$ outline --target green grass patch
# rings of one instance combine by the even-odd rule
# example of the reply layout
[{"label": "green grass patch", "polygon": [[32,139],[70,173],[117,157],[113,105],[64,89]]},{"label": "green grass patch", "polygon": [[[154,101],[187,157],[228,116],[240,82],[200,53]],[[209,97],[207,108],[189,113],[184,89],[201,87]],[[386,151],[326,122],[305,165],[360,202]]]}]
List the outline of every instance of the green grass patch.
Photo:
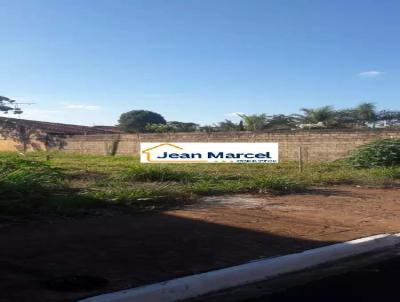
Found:
[{"label": "green grass patch", "polygon": [[126,181],[153,182],[165,182],[169,181],[186,183],[191,182],[200,177],[194,173],[190,173],[185,171],[177,171],[169,167],[160,165],[142,165],[138,164],[136,165],[130,165],[127,169],[120,172],[119,174],[122,181]]},{"label": "green grass patch", "polygon": [[199,197],[205,195],[272,192],[281,194],[304,191],[308,186],[338,184],[355,184],[377,186],[394,186],[400,183],[400,166],[364,168],[355,167],[347,161],[316,163],[306,163],[302,173],[295,162],[272,164],[172,164],[163,165],[139,164],[138,158],[129,156],[101,156],[54,153],[49,154],[51,159],[46,161],[48,153],[29,153],[24,156],[14,153],[0,153],[0,213],[31,213],[47,211],[57,213],[73,213],[118,207],[140,212],[145,211],[164,210],[177,207],[185,203],[194,201]]}]

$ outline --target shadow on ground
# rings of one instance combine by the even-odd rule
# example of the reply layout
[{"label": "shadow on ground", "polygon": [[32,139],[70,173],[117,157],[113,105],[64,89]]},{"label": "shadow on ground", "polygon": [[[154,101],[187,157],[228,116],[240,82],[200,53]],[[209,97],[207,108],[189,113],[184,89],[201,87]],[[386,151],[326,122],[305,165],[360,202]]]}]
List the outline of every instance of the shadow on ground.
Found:
[{"label": "shadow on ground", "polygon": [[[0,236],[0,301],[30,302],[41,301],[75,301],[80,298],[96,294],[168,279],[242,263],[258,258],[286,254],[333,243],[326,241],[315,241],[279,236],[269,233],[265,233],[164,214],[130,215],[117,214],[109,217],[92,217],[64,220],[57,219],[52,222],[34,222],[2,226]],[[65,276],[91,276],[103,278],[107,280],[101,289],[75,289],[68,291],[48,290],[49,283]]]},{"label": "shadow on ground", "polygon": [[397,257],[392,257],[387,260],[376,263],[355,268],[347,272],[313,281],[299,286],[295,286],[282,291],[254,299],[242,300],[248,302],[278,302],[291,301],[330,302],[343,301],[360,302],[399,301],[400,297],[398,290],[398,274],[400,267],[400,247],[397,247]]}]

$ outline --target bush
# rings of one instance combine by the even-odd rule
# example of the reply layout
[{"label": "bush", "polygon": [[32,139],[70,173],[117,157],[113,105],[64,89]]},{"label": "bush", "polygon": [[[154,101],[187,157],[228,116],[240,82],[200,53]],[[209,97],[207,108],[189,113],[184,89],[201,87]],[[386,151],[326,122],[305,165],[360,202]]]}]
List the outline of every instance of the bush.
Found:
[{"label": "bush", "polygon": [[349,159],[350,162],[353,166],[366,168],[377,167],[389,167],[396,166],[400,165],[400,139],[381,139],[364,145],[357,149],[354,153]]}]

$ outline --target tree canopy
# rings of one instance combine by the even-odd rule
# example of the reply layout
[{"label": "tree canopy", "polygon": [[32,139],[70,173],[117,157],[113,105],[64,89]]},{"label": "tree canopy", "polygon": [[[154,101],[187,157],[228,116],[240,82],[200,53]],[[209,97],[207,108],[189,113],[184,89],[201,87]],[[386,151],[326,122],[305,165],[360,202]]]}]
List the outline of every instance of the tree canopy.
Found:
[{"label": "tree canopy", "polygon": [[211,125],[204,125],[200,126],[196,123],[173,121],[166,122],[162,116],[153,112],[141,110],[135,110],[121,115],[120,122],[121,129],[130,132],[154,132],[158,133],[171,132],[193,132],[197,131],[204,132],[254,131],[267,130],[282,130],[330,128],[384,128],[388,127],[395,128],[400,128],[400,111],[388,110],[377,110],[374,104],[369,102],[364,102],[352,108],[342,109],[338,110],[329,105],[315,108],[301,108],[301,113],[288,115],[282,114],[269,115],[265,113],[253,114],[238,114],[240,121],[225,120]]},{"label": "tree canopy", "polygon": [[162,124],[158,123],[158,124],[153,123],[147,124],[145,128],[146,132],[158,133],[171,132],[196,132],[199,126],[198,124],[189,122],[184,122],[172,121],[170,122],[165,123],[167,124]]},{"label": "tree canopy", "polygon": [[146,131],[146,126],[150,124],[158,124],[165,125],[166,121],[163,116],[157,113],[151,111],[143,110],[133,110],[122,114],[121,115],[118,122],[118,127],[122,130],[128,132],[141,132]]},{"label": "tree canopy", "polygon": [[332,123],[336,115],[336,113],[332,106],[322,106],[324,107],[314,108],[303,108],[300,110],[304,113],[302,114],[296,114],[292,115],[301,123],[306,124],[317,124],[319,123],[325,126],[330,125],[328,124]]},{"label": "tree canopy", "polygon": [[245,129],[249,131],[253,131],[260,130],[264,128],[268,121],[268,119],[267,115],[263,113],[264,114],[256,114],[250,115],[240,114],[238,115],[243,121]]},{"label": "tree canopy", "polygon": [[11,111],[12,112],[15,114],[21,114],[22,112],[22,110],[16,105],[16,101],[7,97],[1,96],[0,97],[0,112],[7,113]]}]

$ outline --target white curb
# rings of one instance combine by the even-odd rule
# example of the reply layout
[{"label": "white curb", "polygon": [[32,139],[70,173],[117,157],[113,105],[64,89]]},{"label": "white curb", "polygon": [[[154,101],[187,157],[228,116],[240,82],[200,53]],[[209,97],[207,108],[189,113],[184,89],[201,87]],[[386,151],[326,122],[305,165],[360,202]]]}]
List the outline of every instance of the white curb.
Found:
[{"label": "white curb", "polygon": [[162,282],[93,297],[80,300],[80,302],[171,302],[191,298],[218,291],[260,281],[271,278],[278,275],[298,271],[321,264],[330,262],[344,258],[378,250],[400,244],[400,233],[396,234],[382,234],[349,241],[309,250],[302,252],[279,257],[263,259],[236,266],[194,275],[184,277]]}]

